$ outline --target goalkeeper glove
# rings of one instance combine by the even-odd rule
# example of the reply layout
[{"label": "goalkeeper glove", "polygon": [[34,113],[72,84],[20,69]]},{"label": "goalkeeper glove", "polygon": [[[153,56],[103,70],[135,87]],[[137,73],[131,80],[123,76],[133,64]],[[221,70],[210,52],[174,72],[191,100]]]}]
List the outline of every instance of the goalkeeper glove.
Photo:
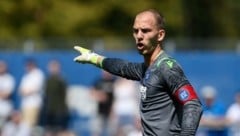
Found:
[{"label": "goalkeeper glove", "polygon": [[81,54],[73,59],[75,60],[73,61],[80,63],[88,63],[93,64],[97,66],[102,67],[102,62],[104,58],[104,57],[99,55],[88,49],[78,46],[74,46],[74,49],[78,51]]}]

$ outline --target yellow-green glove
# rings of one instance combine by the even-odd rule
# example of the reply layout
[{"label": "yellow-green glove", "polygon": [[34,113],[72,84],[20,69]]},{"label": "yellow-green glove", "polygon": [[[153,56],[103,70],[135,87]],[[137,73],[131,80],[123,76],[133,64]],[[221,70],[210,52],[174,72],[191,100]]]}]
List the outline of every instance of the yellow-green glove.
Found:
[{"label": "yellow-green glove", "polygon": [[88,49],[78,46],[74,46],[75,51],[76,50],[81,54],[73,59],[75,60],[73,61],[80,63],[88,63],[93,64],[97,66],[100,66],[101,68],[102,61],[104,57],[99,55]]}]

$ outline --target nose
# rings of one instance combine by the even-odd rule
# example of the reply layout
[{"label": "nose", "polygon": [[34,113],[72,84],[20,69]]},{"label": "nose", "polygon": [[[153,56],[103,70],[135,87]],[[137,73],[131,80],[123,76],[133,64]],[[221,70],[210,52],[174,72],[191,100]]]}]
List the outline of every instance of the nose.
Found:
[{"label": "nose", "polygon": [[142,31],[139,31],[136,33],[136,37],[138,40],[142,40],[143,39],[143,35]]}]

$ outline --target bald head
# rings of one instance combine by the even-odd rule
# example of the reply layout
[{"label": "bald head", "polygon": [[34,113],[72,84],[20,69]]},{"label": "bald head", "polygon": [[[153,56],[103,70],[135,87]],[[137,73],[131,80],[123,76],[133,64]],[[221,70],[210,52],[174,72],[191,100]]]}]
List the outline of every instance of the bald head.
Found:
[{"label": "bald head", "polygon": [[145,10],[137,14],[136,19],[141,16],[145,16],[152,17],[154,21],[159,29],[164,29],[165,28],[164,24],[165,26],[165,21],[163,16],[157,11],[153,9],[148,9],[150,10]]}]

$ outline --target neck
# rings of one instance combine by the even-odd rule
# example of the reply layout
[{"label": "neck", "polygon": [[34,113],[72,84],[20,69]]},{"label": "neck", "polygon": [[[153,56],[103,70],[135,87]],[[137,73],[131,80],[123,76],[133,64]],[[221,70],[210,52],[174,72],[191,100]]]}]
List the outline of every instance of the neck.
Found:
[{"label": "neck", "polygon": [[161,47],[157,46],[154,50],[152,54],[148,55],[145,55],[144,57],[144,61],[147,66],[149,66],[153,64],[153,63],[158,57],[160,55],[163,53],[163,49],[162,51]]}]

